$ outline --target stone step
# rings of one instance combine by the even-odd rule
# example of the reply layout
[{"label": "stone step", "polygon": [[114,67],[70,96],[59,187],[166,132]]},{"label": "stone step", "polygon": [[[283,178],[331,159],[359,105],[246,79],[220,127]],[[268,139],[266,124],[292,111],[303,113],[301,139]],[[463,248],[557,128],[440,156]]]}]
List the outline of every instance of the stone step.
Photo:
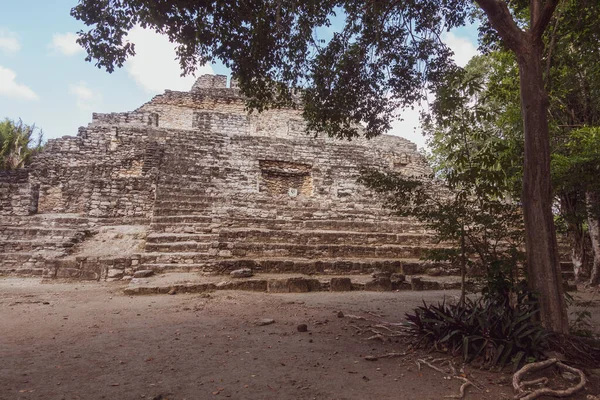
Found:
[{"label": "stone step", "polygon": [[192,197],[184,199],[157,199],[154,204],[155,209],[193,209],[199,207],[208,207],[212,206],[215,200],[200,199]]},{"label": "stone step", "polygon": [[[330,220],[353,221],[364,221],[368,222],[381,220],[383,216],[381,215],[353,210],[343,211],[336,210],[330,211],[319,209],[312,211],[309,209],[286,209],[273,207],[257,208],[228,208],[215,204],[212,210],[218,217],[230,219],[243,218],[283,219],[288,220]],[[403,220],[391,217],[385,217],[392,221],[396,220],[401,221]]]},{"label": "stone step", "polygon": [[148,252],[175,253],[180,252],[206,252],[213,247],[210,242],[206,243],[193,241],[186,242],[175,242],[171,243],[167,242],[153,243],[145,243],[145,250]]},{"label": "stone step", "polygon": [[206,196],[209,191],[210,187],[205,184],[196,186],[189,184],[179,184],[170,186],[159,184],[156,197],[162,200],[164,195],[168,198],[171,194],[175,194],[179,196],[183,195],[193,197]]},{"label": "stone step", "polygon": [[369,203],[365,202],[361,203],[337,204],[335,208],[325,207],[322,200],[298,200],[294,198],[279,198],[265,195],[258,193],[244,193],[238,196],[234,195],[223,197],[218,195],[205,193],[198,193],[196,189],[190,194],[184,194],[177,188],[161,191],[159,190],[157,194],[157,204],[167,204],[186,203],[195,204],[199,203],[216,204],[220,207],[234,211],[241,209],[263,210],[268,209],[286,210],[297,213],[308,212],[342,212],[359,214],[360,213],[382,215],[380,214],[390,215],[389,210],[383,208],[375,203]]},{"label": "stone step", "polygon": [[78,241],[71,238],[67,239],[63,238],[55,240],[43,238],[45,239],[27,240],[0,240],[0,253],[22,252],[42,250],[67,249],[73,247]]},{"label": "stone step", "polygon": [[213,242],[218,240],[218,234],[190,233],[152,233],[146,236],[146,243],[163,243],[186,242],[194,241],[201,242]]},{"label": "stone step", "polygon": [[235,258],[223,260],[217,260],[201,253],[142,253],[140,269],[152,269],[158,271],[192,271],[216,273],[227,273],[233,270],[243,268],[249,268],[256,272],[283,273],[306,273],[321,274],[325,273],[348,274],[369,274],[375,271],[387,271],[391,273],[402,273],[408,275],[422,274],[431,269],[448,269],[448,265],[444,263],[425,261],[417,259],[388,260],[384,259],[349,258],[345,259],[328,259],[310,260],[299,258]]},{"label": "stone step", "polygon": [[39,251],[37,252],[24,252],[0,253],[0,275],[17,275],[21,276],[36,275],[34,276],[42,275],[44,272],[47,260],[51,260],[66,254],[58,251]]},{"label": "stone step", "polygon": [[210,223],[214,220],[212,216],[202,215],[177,215],[175,216],[157,216],[153,217],[152,221],[152,225],[159,223],[176,224],[185,224],[206,223]]},{"label": "stone step", "polygon": [[48,227],[44,226],[0,226],[0,240],[7,240],[19,238],[19,239],[44,238],[53,239],[68,238],[76,235],[79,231],[73,228]]},{"label": "stone step", "polygon": [[204,232],[219,228],[285,230],[297,230],[295,229],[318,231],[346,231],[403,234],[428,234],[424,227],[408,222],[388,222],[333,220],[310,220],[255,218],[222,218],[199,215],[178,215],[176,216],[157,216],[152,219],[151,229],[158,232]]},{"label": "stone step", "polygon": [[[224,219],[214,218],[214,223],[223,228],[246,228],[261,229],[284,230],[295,230],[297,229],[319,231],[344,231],[367,232],[392,233],[419,233],[424,234],[428,232],[421,226],[413,223],[400,221],[396,222],[359,221],[337,220],[311,220],[289,219],[247,218],[226,218]],[[187,219],[183,216],[178,216],[180,222]],[[170,223],[178,220],[174,218],[173,219]]]},{"label": "stone step", "polygon": [[425,254],[426,250],[432,248],[425,246],[397,245],[362,245],[340,244],[319,244],[315,245],[307,244],[279,243],[275,242],[267,243],[253,243],[237,242],[225,243],[219,242],[219,256],[224,257],[230,256],[235,257],[300,257],[309,259],[318,258],[329,258],[346,257],[357,258],[361,257],[370,258],[396,258],[400,259],[405,258],[420,258]]},{"label": "stone step", "polygon": [[2,226],[23,227],[51,227],[66,228],[83,229],[97,225],[98,219],[78,216],[78,214],[36,214],[28,216],[2,216]]},{"label": "stone step", "polygon": [[189,202],[181,203],[174,203],[167,205],[156,205],[154,209],[154,216],[168,216],[189,215],[206,214],[228,219],[243,218],[286,219],[317,220],[371,221],[377,221],[383,218],[392,221],[406,222],[406,219],[387,215],[387,212],[348,209],[338,210],[325,210],[321,208],[306,208],[278,207],[274,205],[262,207],[234,207],[222,204],[216,200],[211,203],[205,203],[199,202],[195,204]]},{"label": "stone step", "polygon": [[301,244],[351,244],[376,245],[391,244],[414,245],[423,245],[427,243],[433,243],[433,236],[419,233],[381,233],[346,231],[333,231],[323,230],[319,231],[309,230],[288,230],[246,229],[224,228],[219,230],[218,239],[221,242],[234,242],[238,241],[248,243],[266,243],[271,242]]},{"label": "stone step", "polygon": [[194,194],[185,194],[181,193],[179,189],[174,188],[157,193],[155,204],[183,203],[209,202],[213,202],[214,198],[210,196]]},{"label": "stone step", "polygon": [[396,221],[379,221],[375,220],[365,221],[352,221],[332,219],[325,219],[323,220],[309,220],[304,222],[303,225],[304,229],[317,230],[330,230],[345,231],[350,230],[354,231],[367,232],[396,233],[427,233],[427,230],[421,225],[410,222],[400,220]]},{"label": "stone step", "polygon": [[147,252],[141,253],[140,264],[200,264],[205,263],[215,258],[207,252],[179,252],[175,253],[157,252]]},{"label": "stone step", "polygon": [[427,290],[460,290],[460,282],[456,279],[432,279],[428,277],[413,276],[408,280],[398,275],[388,279],[373,279],[363,276],[340,276],[334,275],[312,276],[298,274],[281,276],[270,274],[260,274],[247,278],[202,277],[181,273],[170,273],[143,279],[135,279],[131,281],[128,287],[124,289],[124,294],[131,295],[194,293],[218,290],[238,290],[257,291],[273,293],[298,293],[328,291],[334,292],[345,291],[374,291],[378,292],[412,290],[418,291]]},{"label": "stone step", "polygon": [[191,215],[212,216],[212,205],[202,205],[204,206],[192,207],[189,206],[178,208],[171,207],[171,208],[160,207],[153,210],[154,217],[170,216]]},{"label": "stone step", "polygon": [[219,226],[211,222],[209,223],[197,223],[175,224],[167,222],[161,222],[159,223],[152,223],[150,226],[150,231],[158,233],[209,233],[213,231],[213,230]]}]

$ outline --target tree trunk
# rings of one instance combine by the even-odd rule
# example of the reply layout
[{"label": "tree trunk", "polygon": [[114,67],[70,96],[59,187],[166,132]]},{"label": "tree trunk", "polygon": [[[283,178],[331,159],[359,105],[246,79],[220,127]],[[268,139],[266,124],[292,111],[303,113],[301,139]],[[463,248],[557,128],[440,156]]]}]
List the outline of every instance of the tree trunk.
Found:
[{"label": "tree trunk", "polygon": [[461,272],[460,270],[461,276],[461,289],[460,302],[459,300],[460,305],[464,305],[466,294],[466,265],[467,267],[466,258],[465,235],[465,228],[463,224],[461,227]]},{"label": "tree trunk", "polygon": [[522,197],[526,244],[528,280],[530,289],[539,295],[541,321],[544,327],[557,333],[569,333],[568,320],[562,279],[560,269],[554,221],[551,207],[553,198],[550,177],[550,151],[547,109],[548,101],[544,86],[542,68],[542,40],[530,36],[531,40],[521,44],[517,56],[519,66],[521,103],[524,126],[524,176]]},{"label": "tree trunk", "polygon": [[598,214],[597,209],[600,204],[600,195],[592,192],[586,192],[586,198],[589,230],[593,254],[593,262],[591,270],[591,274],[589,284],[592,286],[596,286],[600,284],[600,217]]}]

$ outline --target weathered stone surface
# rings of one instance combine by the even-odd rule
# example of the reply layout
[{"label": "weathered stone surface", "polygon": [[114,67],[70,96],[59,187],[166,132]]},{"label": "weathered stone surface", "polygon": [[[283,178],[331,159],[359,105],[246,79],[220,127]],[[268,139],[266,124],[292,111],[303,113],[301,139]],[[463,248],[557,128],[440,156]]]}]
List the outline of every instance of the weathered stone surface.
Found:
[{"label": "weathered stone surface", "polygon": [[315,279],[297,278],[288,278],[286,279],[269,279],[268,284],[267,291],[273,293],[302,293],[312,291],[316,291],[321,290],[321,285],[319,281]]},{"label": "weathered stone surface", "polygon": [[[134,275],[133,270],[224,272],[247,267],[254,272],[288,272],[346,274],[365,274],[377,269],[386,280],[392,272],[415,273],[420,267],[418,261],[429,241],[425,231],[412,220],[390,215],[373,195],[355,180],[362,165],[412,175],[428,174],[430,169],[414,144],[403,138],[385,135],[369,140],[359,138],[351,142],[323,137],[309,137],[300,109],[281,109],[249,114],[239,90],[223,76],[200,76],[190,92],[167,91],[132,112],[93,114],[91,124],[79,129],[77,136],[49,140],[27,171],[0,174],[0,215],[7,218],[0,223],[0,275],[44,269],[44,262],[65,259],[86,237],[81,228],[134,224],[148,226],[148,233],[138,254],[125,257],[117,251],[113,259],[81,259],[78,265],[48,264],[46,276],[110,280]],[[270,291],[299,292],[325,290],[317,280],[308,279],[268,284]],[[46,216],[56,216],[56,221],[48,222]],[[29,228],[17,230],[12,225],[21,225]]]},{"label": "weathered stone surface", "polygon": [[365,284],[365,290],[372,291],[391,291],[392,289],[392,283],[389,277],[388,278],[384,277],[379,277],[381,278],[375,278]]},{"label": "weathered stone surface", "polygon": [[289,289],[290,294],[291,293],[300,293],[309,292],[310,290],[309,280],[302,278],[291,278],[286,281]]},{"label": "weathered stone surface", "polygon": [[[412,290],[418,291],[425,290],[439,290],[443,287],[442,286],[439,282],[435,281],[426,281],[422,279],[419,277],[413,277],[411,280],[411,284]],[[458,285],[460,286],[460,282]]]},{"label": "weathered stone surface", "polygon": [[370,275],[375,279],[383,278],[386,279],[390,279],[392,272],[388,271],[381,271],[377,270],[379,271],[375,271]]},{"label": "weathered stone surface", "polygon": [[341,278],[335,277],[337,278],[332,278],[330,282],[330,289],[332,292],[345,291],[351,291],[352,289],[352,283],[350,278]]},{"label": "weathered stone surface", "polygon": [[269,279],[267,283],[267,291],[271,293],[289,293],[289,287],[287,281],[282,279]]},{"label": "weathered stone surface", "polygon": [[242,290],[263,292],[267,292],[267,280],[255,279],[250,280],[234,281],[225,281],[221,282],[216,285],[216,289],[221,290]]},{"label": "weathered stone surface", "polygon": [[230,272],[231,277],[236,278],[245,278],[252,277],[253,273],[251,269],[249,268],[240,268],[242,269],[237,269]]},{"label": "weathered stone surface", "polygon": [[444,272],[444,270],[442,268],[438,267],[433,267],[435,268],[430,268],[426,271],[427,275],[432,276],[441,276]]},{"label": "weathered stone surface", "polygon": [[424,289],[424,284],[421,278],[416,277],[412,277],[411,280],[411,286],[412,290],[417,291],[425,290]]},{"label": "weathered stone surface", "polygon": [[135,271],[133,277],[136,278],[142,278],[149,277],[155,274],[153,270],[137,270],[139,271]]}]

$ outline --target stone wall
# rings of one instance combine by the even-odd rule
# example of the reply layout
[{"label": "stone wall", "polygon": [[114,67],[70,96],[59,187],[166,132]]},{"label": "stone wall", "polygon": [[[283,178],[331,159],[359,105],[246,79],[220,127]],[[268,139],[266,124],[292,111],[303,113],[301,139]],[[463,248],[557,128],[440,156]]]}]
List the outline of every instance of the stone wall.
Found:
[{"label": "stone wall", "polygon": [[43,153],[36,157],[31,167],[32,172],[29,180],[39,186],[38,213],[76,213],[97,217],[150,218],[153,204],[156,173],[144,164],[157,162],[148,152],[147,143],[151,141],[148,129],[128,122],[114,127],[116,119],[112,119],[105,125],[99,125],[100,118],[86,128],[82,128],[76,137],[49,140]]},{"label": "stone wall", "polygon": [[0,171],[0,215],[7,216],[11,215],[22,216],[30,215],[37,212],[38,198],[38,187],[36,184],[29,182],[29,170],[23,169],[11,171]]},{"label": "stone wall", "polygon": [[[226,87],[227,78],[220,76],[201,76],[190,92],[167,91],[132,112],[102,114],[94,113],[89,127],[81,128],[77,136],[49,140],[44,151],[34,159],[30,175],[1,175],[2,214],[53,213],[74,213],[101,218],[151,218],[159,175],[194,176],[196,169],[205,169],[209,192],[223,196],[235,196],[241,193],[260,193],[272,195],[301,196],[341,201],[355,201],[366,192],[355,183],[359,167],[374,167],[416,175],[428,173],[429,168],[412,143],[400,137],[384,136],[369,140],[361,138],[349,141],[307,135],[300,111],[292,109],[270,110],[260,113],[247,113],[243,98],[238,89]],[[179,159],[176,153],[167,162],[160,158],[171,146],[181,153],[191,153]]]}]

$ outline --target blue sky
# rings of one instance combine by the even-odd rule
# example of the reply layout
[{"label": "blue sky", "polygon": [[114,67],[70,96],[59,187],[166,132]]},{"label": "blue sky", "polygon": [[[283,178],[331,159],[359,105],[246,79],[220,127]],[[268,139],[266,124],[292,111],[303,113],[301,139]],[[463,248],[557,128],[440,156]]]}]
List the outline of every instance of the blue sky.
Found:
[{"label": "blue sky", "polygon": [[[164,38],[152,32],[136,28],[129,36],[136,45],[137,55],[122,68],[110,74],[85,61],[85,53],[75,42],[76,32],[85,27],[70,16],[70,9],[77,4],[77,0],[0,0],[2,12],[0,16],[0,118],[20,119],[29,124],[34,123],[43,129],[46,139],[76,134],[79,126],[85,126],[91,119],[92,112],[121,112],[135,109],[166,89],[179,90],[189,90],[194,80],[193,76],[182,78],[172,45]],[[456,62],[463,65],[475,54],[477,34],[473,27],[459,29],[445,36],[445,40],[456,54]],[[404,121],[395,123],[391,133],[406,137],[416,142],[421,147],[424,141],[418,128],[418,111],[408,111],[404,114]],[[228,73],[222,65],[202,66],[197,73]]]}]

